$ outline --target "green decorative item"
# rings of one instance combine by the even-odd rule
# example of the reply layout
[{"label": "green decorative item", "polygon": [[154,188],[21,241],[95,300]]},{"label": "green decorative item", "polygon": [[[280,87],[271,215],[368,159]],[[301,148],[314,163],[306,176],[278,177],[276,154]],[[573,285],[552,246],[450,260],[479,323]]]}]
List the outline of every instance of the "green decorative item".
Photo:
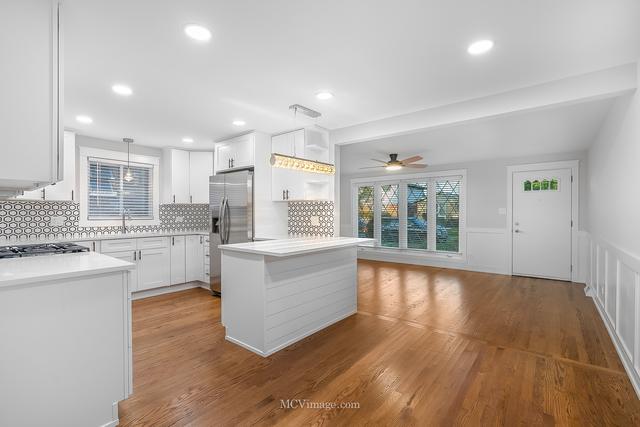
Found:
[{"label": "green decorative item", "polygon": [[532,183],[532,190],[535,191],[539,191],[541,189],[541,185],[539,180],[534,180]]},{"label": "green decorative item", "polygon": [[541,190],[549,190],[549,187],[550,183],[548,179],[544,179],[541,184]]},{"label": "green decorative item", "polygon": [[550,180],[550,189],[554,191],[557,191],[559,188],[559,183],[558,179],[554,178]]},{"label": "green decorative item", "polygon": [[527,180],[524,183],[524,192],[531,191],[531,181]]}]

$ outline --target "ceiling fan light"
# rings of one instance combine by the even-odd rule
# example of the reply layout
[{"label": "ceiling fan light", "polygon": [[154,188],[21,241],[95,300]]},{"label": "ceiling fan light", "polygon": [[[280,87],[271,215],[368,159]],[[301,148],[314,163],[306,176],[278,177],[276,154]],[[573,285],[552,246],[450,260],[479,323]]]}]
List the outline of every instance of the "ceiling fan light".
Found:
[{"label": "ceiling fan light", "polygon": [[402,169],[402,165],[396,164],[390,164],[392,165],[387,165],[386,168],[387,171],[395,171],[400,170]]}]

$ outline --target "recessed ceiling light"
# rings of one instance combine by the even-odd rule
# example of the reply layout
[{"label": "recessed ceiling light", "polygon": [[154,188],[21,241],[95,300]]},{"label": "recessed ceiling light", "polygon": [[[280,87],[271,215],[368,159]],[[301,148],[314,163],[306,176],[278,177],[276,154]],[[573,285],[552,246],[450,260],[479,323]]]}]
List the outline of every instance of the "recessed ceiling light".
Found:
[{"label": "recessed ceiling light", "polygon": [[211,34],[210,30],[202,26],[194,24],[190,24],[185,26],[184,31],[186,35],[193,39],[197,41],[205,42],[211,40]]},{"label": "recessed ceiling light", "polygon": [[243,126],[247,123],[245,121],[241,120],[234,120],[232,123],[233,125],[238,126]]},{"label": "recessed ceiling light", "polygon": [[123,84],[114,84],[112,87],[113,92],[120,95],[125,96],[129,96],[133,93],[132,89],[128,86]]},{"label": "recessed ceiling light", "polygon": [[316,97],[321,100],[327,100],[333,98],[334,95],[331,92],[323,90],[316,93]]},{"label": "recessed ceiling light", "polygon": [[90,117],[86,115],[80,115],[76,116],[76,121],[80,123],[87,124],[91,124],[93,121],[94,120]]},{"label": "recessed ceiling light", "polygon": [[188,137],[184,137],[183,139],[182,137],[182,142],[188,144],[190,144],[194,142],[194,140],[192,138]]},{"label": "recessed ceiling light", "polygon": [[486,53],[492,49],[495,43],[491,40],[485,39],[486,40],[481,40],[474,42],[470,44],[467,50],[469,54],[474,55],[480,55]]}]

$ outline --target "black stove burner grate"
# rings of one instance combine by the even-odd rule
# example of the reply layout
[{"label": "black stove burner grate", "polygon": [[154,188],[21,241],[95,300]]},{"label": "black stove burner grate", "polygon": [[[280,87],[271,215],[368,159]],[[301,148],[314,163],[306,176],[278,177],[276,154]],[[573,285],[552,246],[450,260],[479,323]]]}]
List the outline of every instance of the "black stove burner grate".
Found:
[{"label": "black stove burner grate", "polygon": [[13,258],[45,255],[74,253],[85,252],[89,252],[88,248],[72,243],[65,242],[61,243],[48,243],[42,244],[20,245],[0,247],[0,259],[5,258]]}]

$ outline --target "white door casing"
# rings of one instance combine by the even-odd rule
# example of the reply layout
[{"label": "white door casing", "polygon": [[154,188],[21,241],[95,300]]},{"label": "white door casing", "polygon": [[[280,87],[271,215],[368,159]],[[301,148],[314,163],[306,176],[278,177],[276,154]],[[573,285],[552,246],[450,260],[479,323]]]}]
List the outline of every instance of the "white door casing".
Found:
[{"label": "white door casing", "polygon": [[550,164],[514,166],[509,168],[509,226],[511,230],[510,250],[512,274],[564,280],[572,280],[572,268],[575,256],[573,227],[577,225],[577,181],[571,178],[577,173],[577,162],[559,162]]}]

